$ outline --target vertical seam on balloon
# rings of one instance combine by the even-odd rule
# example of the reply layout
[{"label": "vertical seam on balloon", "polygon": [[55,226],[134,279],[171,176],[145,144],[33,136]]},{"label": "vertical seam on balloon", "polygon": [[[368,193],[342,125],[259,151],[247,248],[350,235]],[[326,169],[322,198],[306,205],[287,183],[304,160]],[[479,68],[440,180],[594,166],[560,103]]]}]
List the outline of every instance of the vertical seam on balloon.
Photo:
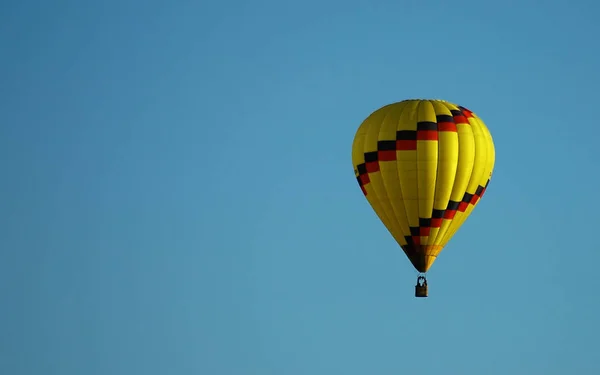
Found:
[{"label": "vertical seam on balloon", "polygon": [[[400,179],[400,175],[398,171],[398,166],[396,165],[394,169],[395,169],[396,178],[399,191],[402,198],[404,208],[403,212],[409,232],[403,234],[406,236],[410,236],[410,225],[408,212],[406,202],[405,204],[406,198],[402,189],[402,184]],[[401,106],[398,116],[398,119],[395,127],[396,133],[400,130],[399,127],[403,112],[409,108],[409,103],[405,101],[405,105]],[[396,164],[399,162],[396,160]],[[398,151],[395,152],[398,153]]]},{"label": "vertical seam on balloon", "polygon": [[[380,172],[382,180],[383,191],[387,200],[389,201],[389,205],[394,215],[395,224],[398,228],[396,229],[401,229],[400,223],[399,222],[398,215],[393,205],[388,191],[388,187],[381,171],[381,165],[380,167]],[[393,107],[390,107],[389,111],[385,114],[380,124],[377,133],[377,142],[379,142],[383,126],[386,120],[393,112]],[[400,234],[403,234],[401,230],[400,230]]]},{"label": "vertical seam on balloon", "polygon": [[[458,156],[460,153],[460,148],[459,150],[460,145],[459,138],[458,140],[459,134],[457,130],[457,139],[456,139],[458,151],[456,164],[457,163],[456,169],[454,175],[451,186],[455,184],[457,173],[458,175]],[[440,236],[441,230],[441,226],[432,242],[433,245],[437,240],[439,236],[441,241],[442,238],[443,240],[443,235],[441,238]],[[441,103],[450,111],[453,109],[447,103],[442,101]],[[438,142],[438,164],[439,162],[439,144]],[[440,241],[440,246],[443,246],[442,242]],[[450,197],[448,201],[450,201],[452,197]],[[448,203],[447,201],[446,205],[447,207]],[[452,187],[451,187],[451,191],[452,191]],[[443,234],[447,233],[447,231]],[[439,169],[439,164],[438,167]],[[439,256],[439,251],[438,254]]]},{"label": "vertical seam on balloon", "polygon": [[[488,144],[487,140],[483,140],[483,146],[480,151],[483,151],[485,148],[485,159],[483,162],[484,168],[483,166],[482,172],[480,176],[475,176],[473,172],[472,172],[469,184],[471,183],[471,179],[475,179],[477,186],[479,186],[479,182],[477,179],[481,180],[482,176],[486,174],[485,173],[487,168],[487,160],[489,156]],[[473,118],[476,125],[483,138],[486,139],[484,134],[482,121],[478,117],[474,116]],[[462,215],[461,226],[465,223],[467,219],[472,213],[475,205],[472,206],[471,211],[467,216],[466,209],[464,214]],[[476,138],[474,132],[474,139]],[[477,145],[475,150],[477,151]],[[475,167],[475,160],[474,165]],[[476,154],[477,157],[477,152]]]},{"label": "vertical seam on balloon", "polygon": [[[450,221],[448,228],[440,240],[440,244],[446,244],[451,237],[452,230],[452,226],[455,222],[459,223],[455,215]],[[459,172],[458,167],[460,163],[460,139],[461,135],[459,131],[457,131],[458,137],[459,159],[457,165],[457,169],[454,178],[455,183]],[[474,167],[475,159],[477,154],[476,147],[474,144],[474,154],[473,165]],[[471,168],[469,179],[470,180],[473,172],[473,168]],[[456,105],[457,109],[462,113],[458,105]],[[475,142],[474,135],[473,136],[473,142]],[[468,117],[467,120],[468,123]],[[467,184],[468,187],[468,181]]]},{"label": "vertical seam on balloon", "polygon": [[[441,140],[439,136],[439,124],[437,120],[437,113],[435,107],[435,105],[429,101],[431,104],[433,108],[434,113],[436,117],[436,128],[438,133],[437,150],[437,157],[436,170],[434,182],[434,188],[433,201],[431,217],[433,217],[433,212],[435,209],[435,204],[437,192],[437,182],[439,169],[440,157],[440,142]],[[427,245],[433,245],[433,241],[428,237]],[[435,236],[433,239],[435,240]],[[438,232],[439,234],[439,229]],[[436,236],[437,238],[437,233]]]},{"label": "vertical seam on balloon", "polygon": [[[437,118],[438,115],[435,109],[435,104],[433,107],[433,112],[435,113],[438,135],[438,155],[437,157],[438,161],[435,167],[435,177],[433,195],[433,207],[431,210],[431,216],[433,219],[433,212],[435,209],[435,202],[437,195],[437,183],[438,173],[440,169],[440,144],[441,140],[440,135],[440,127]],[[427,244],[433,246],[437,237],[440,233],[440,229],[439,229],[433,238],[427,238]],[[446,106],[442,101],[441,104]]]},{"label": "vertical seam on balloon", "polygon": [[[474,150],[473,167],[471,171],[465,192],[466,194],[468,191],[468,187],[471,183],[474,177],[474,171],[477,160],[478,154],[481,154],[481,149],[478,149],[475,135],[475,131],[473,126],[467,117],[472,129],[474,146]],[[468,216],[466,210],[460,215],[460,219],[452,219],[456,221],[456,227],[451,230],[448,230],[443,238],[447,241],[456,234],[459,228],[463,225],[466,220]],[[478,120],[473,113],[473,122],[477,124],[475,125],[479,127]]]},{"label": "vertical seam on balloon", "polygon": [[[403,199],[405,203],[405,209],[409,232],[406,236],[412,236],[409,211],[407,203],[411,201],[416,201],[417,205],[416,207],[417,217],[417,228],[419,225],[419,199],[418,188],[417,149],[415,145],[415,165],[414,165],[417,176],[415,181],[417,194],[416,198],[408,198],[403,193]],[[416,129],[415,132],[419,131],[418,130],[418,110],[421,100],[412,100],[408,101],[406,110],[409,111],[408,116],[408,121],[414,121]],[[414,268],[413,268],[417,274],[421,274],[414,265],[413,260],[409,255],[409,259]],[[412,249],[413,253],[416,254],[420,245],[414,245]],[[402,185],[400,178],[400,174],[398,174],[399,178],[400,185]],[[416,102],[416,106],[413,107],[413,102]],[[414,142],[418,142],[416,138]],[[408,252],[406,255],[408,256]],[[399,123],[400,126],[400,120]]]},{"label": "vertical seam on balloon", "polygon": [[[475,133],[473,129],[473,134],[475,154],[473,164],[473,168],[471,172],[465,193],[468,193],[468,187],[476,177],[474,173],[475,166],[477,163],[477,158],[479,153],[480,155],[482,150],[477,147],[477,143]],[[455,228],[450,232],[450,235],[453,236],[457,233],[459,228],[464,224],[470,213],[467,213],[468,207],[467,207],[460,217]],[[477,118],[473,117],[473,123],[476,123],[475,127],[471,124],[471,127],[474,129],[479,126]],[[486,156],[487,158],[487,151]],[[471,211],[472,213],[472,208]]]},{"label": "vertical seam on balloon", "polygon": [[[486,150],[486,157],[483,172],[479,179],[481,182],[489,180],[489,175],[493,169],[491,168],[488,170],[488,164],[490,160],[491,156],[491,147],[492,143],[490,140],[491,136],[487,127],[479,117],[475,117],[478,124],[484,140],[484,146]],[[479,199],[474,205],[474,206],[479,203]],[[480,186],[479,182],[477,186]]]},{"label": "vertical seam on balloon", "polygon": [[[381,202],[381,198],[377,192],[374,186],[372,186],[372,192],[375,197],[378,201],[381,209],[381,215],[385,217],[386,221],[393,227],[395,222],[389,218],[384,206]],[[364,155],[367,151],[367,144],[366,139],[363,143],[362,151],[363,155],[363,163],[364,161]],[[379,136],[379,131],[381,127],[381,124],[378,124],[379,128],[377,130],[377,139]],[[390,233],[394,239],[395,240],[392,230],[389,228],[387,228]],[[364,137],[367,137],[370,129],[368,127]],[[376,215],[380,214],[375,211]],[[385,223],[384,221],[384,226],[386,226]]]},{"label": "vertical seam on balloon", "polygon": [[[419,157],[418,149],[419,143],[417,139],[417,144],[415,152],[416,156],[416,161],[417,177],[416,181],[417,197],[417,209],[418,219],[420,219],[420,215],[421,197],[419,186],[419,170],[418,166],[419,164],[419,160],[418,155]],[[418,133],[419,111],[419,109],[422,103],[422,101],[418,101],[416,109],[416,115],[414,119],[416,123],[417,129],[417,133]],[[421,245],[418,246],[419,250],[419,254],[421,251]]]},{"label": "vertical seam on balloon", "polygon": [[[488,153],[489,157],[495,159],[495,149],[492,137],[488,127],[483,122],[483,120],[480,120],[484,126],[482,127],[485,131],[486,141],[487,139]],[[493,162],[496,160],[492,160],[491,163],[488,177],[488,181],[491,180],[491,175],[493,172],[494,166]]]}]

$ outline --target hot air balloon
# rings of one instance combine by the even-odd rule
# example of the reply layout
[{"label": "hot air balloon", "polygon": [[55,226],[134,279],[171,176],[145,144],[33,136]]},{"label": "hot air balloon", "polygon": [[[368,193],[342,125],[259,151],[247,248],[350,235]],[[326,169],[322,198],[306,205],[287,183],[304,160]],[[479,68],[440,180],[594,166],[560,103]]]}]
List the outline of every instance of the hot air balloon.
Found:
[{"label": "hot air balloon", "polygon": [[411,99],[387,105],[377,110],[364,120],[357,130],[352,147],[352,159],[355,175],[361,190],[377,215],[404,252],[419,274],[415,288],[415,297],[428,297],[426,274],[442,250],[471,213],[485,193],[492,175],[495,161],[495,148],[490,132],[482,120],[467,108],[442,100]]}]

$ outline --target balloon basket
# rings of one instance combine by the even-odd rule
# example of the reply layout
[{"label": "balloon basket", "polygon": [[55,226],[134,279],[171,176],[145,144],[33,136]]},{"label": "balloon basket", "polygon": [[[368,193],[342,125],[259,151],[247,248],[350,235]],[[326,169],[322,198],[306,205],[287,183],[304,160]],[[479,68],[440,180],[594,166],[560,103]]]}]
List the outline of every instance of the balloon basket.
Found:
[{"label": "balloon basket", "polygon": [[427,282],[424,276],[419,276],[417,279],[417,283],[415,286],[415,297],[428,297],[428,289]]}]

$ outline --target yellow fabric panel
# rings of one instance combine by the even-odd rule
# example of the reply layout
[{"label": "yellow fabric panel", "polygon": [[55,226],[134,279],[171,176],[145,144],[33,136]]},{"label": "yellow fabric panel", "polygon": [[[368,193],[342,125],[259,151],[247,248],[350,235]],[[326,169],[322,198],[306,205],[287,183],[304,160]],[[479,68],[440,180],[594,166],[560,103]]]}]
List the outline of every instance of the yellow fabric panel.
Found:
[{"label": "yellow fabric panel", "polygon": [[[473,130],[473,135],[475,142],[475,156],[470,180],[466,191],[471,194],[474,194],[478,186],[479,186],[487,164],[488,148],[487,142],[481,123],[475,118],[470,118],[469,121]],[[487,176],[485,176],[485,181],[487,181]]]},{"label": "yellow fabric panel", "polygon": [[[385,224],[387,228],[397,241],[402,238],[401,230],[392,206],[391,206],[384,181],[381,172],[379,171],[369,174],[371,188],[374,193],[366,195],[368,200],[378,201],[378,205],[382,211],[380,214],[386,218]],[[378,113],[373,117],[373,121],[365,133],[364,137],[363,152],[371,152],[377,149],[377,144],[379,135],[379,131],[385,119],[387,114],[392,107],[388,107],[385,111]]]},{"label": "yellow fabric panel", "polygon": [[[459,157],[459,152],[458,133],[454,132],[439,132],[438,151],[438,164],[436,182],[434,208],[440,210],[445,210],[447,206],[454,184]],[[436,114],[446,115],[451,116],[450,108],[442,103],[434,102]]]},{"label": "yellow fabric panel", "polygon": [[[417,172],[418,176],[417,185],[419,199],[418,206],[418,214],[419,218],[431,218],[434,203],[435,193],[438,158],[438,140],[417,140]],[[436,114],[433,105],[428,101],[423,101],[419,104],[417,122],[431,122],[436,123]],[[429,236],[421,236],[420,241],[421,245],[427,245]]]},{"label": "yellow fabric panel", "polygon": [[[364,152],[365,136],[370,126],[368,120],[373,119],[378,114],[374,112],[368,119],[363,122],[357,131],[353,142],[352,153],[352,157],[354,168],[355,176],[358,177],[359,173],[356,167],[364,162]],[[367,199],[376,214],[387,229],[391,232],[393,228],[391,221],[385,214],[383,207],[382,207],[374,189],[369,182],[364,188],[367,192]],[[393,235],[393,232],[392,235],[401,246],[400,239]]]},{"label": "yellow fabric panel", "polygon": [[[474,151],[472,168],[470,172],[463,175],[467,177],[468,182],[465,189],[462,189],[462,194],[456,194],[461,197],[455,200],[461,201],[465,193],[474,194],[479,182],[479,178],[485,166],[486,162],[487,149],[486,149],[481,130],[476,121],[471,117],[469,121],[474,143],[473,152]],[[464,222],[470,213],[469,207],[465,212],[457,212],[442,240],[442,244],[446,245],[448,242]]]},{"label": "yellow fabric panel", "polygon": [[355,136],[353,140],[352,151],[352,161],[354,168],[355,177],[358,177],[359,174],[357,168],[358,165],[364,162],[364,153],[363,149],[364,141],[364,136],[369,126],[369,120],[375,115],[372,114],[360,125],[356,132]]},{"label": "yellow fabric panel", "polygon": [[[444,190],[449,196],[444,195],[444,199],[440,196],[439,206],[435,206],[435,208],[446,209],[450,200],[461,194],[461,185],[466,171],[470,165],[468,161],[471,155],[471,145],[463,136],[460,140],[460,134],[470,131],[464,125],[456,124],[457,128],[457,133],[444,132],[440,134],[440,163],[439,170],[444,172],[445,177],[440,180],[448,183],[443,186],[448,190]],[[435,255],[439,254],[445,245],[442,241],[452,221],[453,220],[443,219],[440,227],[437,231],[436,235],[429,243],[436,251]],[[452,110],[456,111],[459,110],[458,106],[444,101],[442,104],[446,109],[446,113],[442,108],[439,113],[441,114],[452,115]],[[445,164],[445,156],[448,155],[448,164]],[[442,167],[442,165],[447,165],[447,167]]]},{"label": "yellow fabric panel", "polygon": [[[409,225],[415,227],[419,225],[419,201],[417,159],[417,152],[412,150],[397,151],[397,167],[401,191],[403,195],[407,218]],[[409,101],[404,103],[404,107],[397,125],[397,131],[417,131],[417,110],[419,103],[418,101]],[[410,232],[405,234],[409,236]]]},{"label": "yellow fabric panel", "polygon": [[[389,203],[393,210],[398,227],[397,228],[398,233],[393,233],[394,237],[398,237],[402,238],[402,242],[405,243],[404,237],[410,234],[409,225],[404,202],[405,202],[402,192],[396,160],[392,161],[381,161],[379,162],[382,179],[389,199]],[[378,141],[392,140],[396,139],[397,126],[399,122],[401,114],[406,106],[395,106],[388,107],[379,132]]]},{"label": "yellow fabric panel", "polygon": [[459,145],[459,155],[456,176],[450,199],[454,201],[460,201],[463,197],[464,193],[467,189],[471,174],[474,167],[475,157],[475,143],[473,131],[471,126],[467,124],[457,124]]},{"label": "yellow fabric panel", "polygon": [[[489,131],[484,123],[479,118],[475,117],[469,120],[473,126],[476,139],[476,147],[478,154],[476,158],[476,164],[480,168],[474,168],[472,175],[471,181],[467,190],[468,193],[473,194],[479,186],[485,187],[490,179],[492,174],[495,160],[495,152],[493,142]],[[468,218],[475,207],[479,203],[479,199],[475,204],[470,204],[464,213],[462,213],[454,225],[452,225],[446,239],[446,243],[452,238]]]},{"label": "yellow fabric panel", "polygon": [[379,200],[376,195],[376,191],[372,184],[368,184],[365,188],[369,197],[369,202],[375,212],[382,222],[399,245],[403,245],[407,243],[403,236],[399,235],[399,231],[397,229],[396,231],[397,225],[393,220],[388,217],[386,213],[386,203]]},{"label": "yellow fabric panel", "polygon": [[[438,159],[435,192],[435,198],[433,208],[437,210],[445,210],[448,204],[454,183],[458,164],[459,152],[458,133],[447,131],[440,131],[438,134]],[[429,237],[426,242],[426,253],[434,257],[438,255],[442,248],[436,241],[441,232],[445,232],[449,225],[449,220],[443,220],[442,225],[438,228],[431,228]],[[436,102],[432,102],[435,109],[436,115],[452,116],[451,109],[456,109],[446,103]]]},{"label": "yellow fabric panel", "polygon": [[[480,185],[484,178],[483,187],[489,176],[484,175],[487,164],[488,148],[488,144],[483,129],[484,125],[475,117],[469,118],[469,122],[473,131],[473,136],[475,143],[475,156],[473,164],[473,167],[466,190],[467,193],[474,194]],[[457,212],[447,232],[443,241],[444,246],[453,237],[456,232],[462,225],[468,217],[475,206],[470,204],[464,212]]]},{"label": "yellow fabric panel", "polygon": [[487,176],[487,180],[484,182],[486,183],[481,185],[484,186],[488,183],[486,182],[491,179],[495,163],[495,148],[491,134],[486,126],[481,119],[477,119],[480,124],[486,140],[486,146],[488,150],[487,164],[485,170],[484,177]]},{"label": "yellow fabric panel", "polygon": [[[457,167],[454,182],[451,193],[450,200],[457,202],[461,201],[467,188],[474,165],[475,155],[475,144],[472,127],[467,123],[457,123],[458,155]],[[457,212],[453,219],[444,219],[438,235],[434,241],[433,245],[445,246],[449,239],[448,234],[452,232],[452,228],[456,223],[456,219],[463,213]]]}]

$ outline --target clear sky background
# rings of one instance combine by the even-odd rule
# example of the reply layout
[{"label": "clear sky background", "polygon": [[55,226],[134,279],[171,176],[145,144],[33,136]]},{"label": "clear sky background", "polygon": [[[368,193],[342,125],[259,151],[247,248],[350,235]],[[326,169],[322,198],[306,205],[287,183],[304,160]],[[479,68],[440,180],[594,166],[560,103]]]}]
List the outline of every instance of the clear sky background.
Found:
[{"label": "clear sky background", "polygon": [[[301,1],[41,1],[25,0],[0,2],[0,373],[8,375],[327,375],[416,374],[555,375],[600,373],[598,252],[599,196],[598,114],[600,7],[596,1]],[[409,98],[440,98],[471,108],[488,124],[496,143],[497,165],[487,194],[429,272],[430,299],[414,299],[415,270],[374,214],[355,181],[351,160],[351,141],[360,122],[379,106]]]}]

